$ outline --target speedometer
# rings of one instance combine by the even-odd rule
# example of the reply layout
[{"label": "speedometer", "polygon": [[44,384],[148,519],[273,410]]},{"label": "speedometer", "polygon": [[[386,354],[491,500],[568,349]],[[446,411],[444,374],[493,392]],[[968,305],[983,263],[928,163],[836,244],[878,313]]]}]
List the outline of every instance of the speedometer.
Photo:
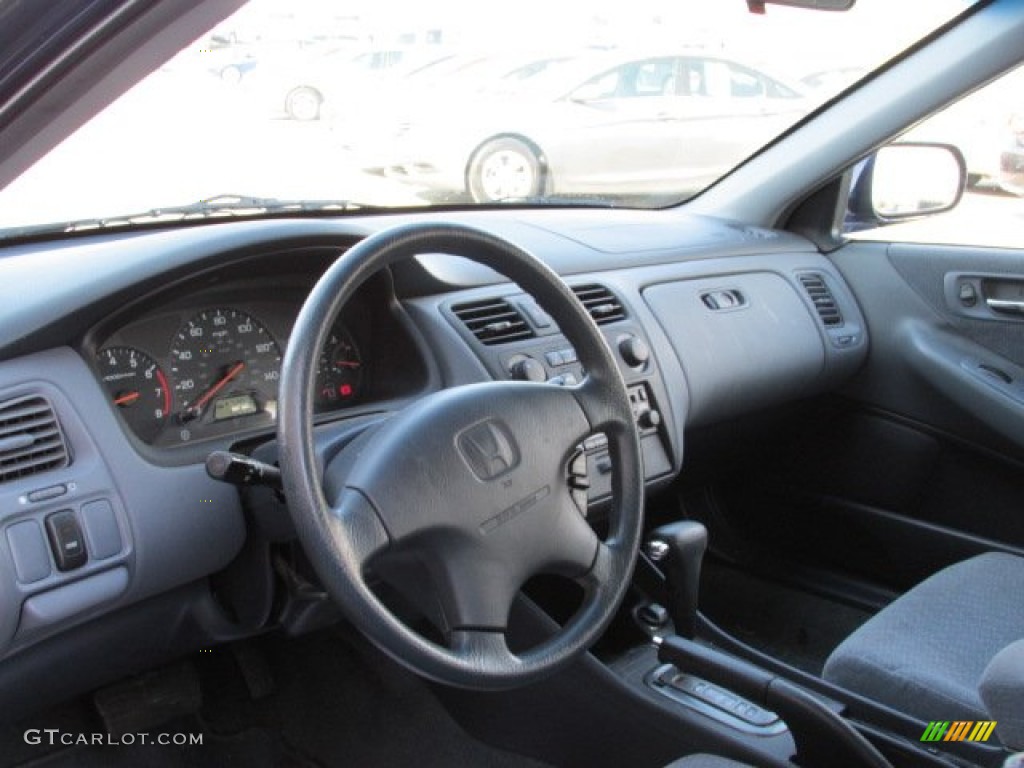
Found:
[{"label": "speedometer", "polygon": [[189,320],[176,334],[170,353],[172,378],[174,385],[176,416],[180,424],[211,423],[244,418],[259,414],[275,415],[281,354],[278,344],[263,325],[249,315],[235,309],[219,308],[204,311]]}]

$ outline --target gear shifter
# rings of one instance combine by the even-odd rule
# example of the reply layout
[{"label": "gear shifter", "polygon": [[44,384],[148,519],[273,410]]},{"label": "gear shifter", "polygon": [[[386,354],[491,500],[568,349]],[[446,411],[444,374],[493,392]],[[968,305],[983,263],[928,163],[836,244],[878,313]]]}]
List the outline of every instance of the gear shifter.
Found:
[{"label": "gear shifter", "polygon": [[663,526],[655,530],[645,548],[646,555],[665,573],[669,601],[668,610],[678,635],[691,639],[695,636],[700,574],[703,555],[706,549],[708,534],[704,525],[695,521],[684,520]]}]

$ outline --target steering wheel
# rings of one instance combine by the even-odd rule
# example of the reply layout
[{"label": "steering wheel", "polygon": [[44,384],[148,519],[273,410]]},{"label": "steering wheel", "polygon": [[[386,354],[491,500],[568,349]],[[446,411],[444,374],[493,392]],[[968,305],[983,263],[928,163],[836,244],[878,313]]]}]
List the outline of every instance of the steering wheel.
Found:
[{"label": "steering wheel", "polygon": [[[299,313],[283,362],[278,409],[279,457],[288,504],[301,543],[329,593],[352,623],[392,657],[420,675],[454,686],[498,690],[525,684],[552,673],[583,653],[609,625],[628,587],[642,531],[643,477],[639,441],[623,380],[600,330],[569,289],[551,269],[518,247],[491,234],[461,225],[420,223],[396,227],[367,238],[343,254],[319,280]],[[587,375],[572,387],[513,381],[490,382],[450,388],[421,398],[351,443],[321,471],[314,453],[312,417],[318,354],[339,311],[368,276],[401,260],[423,253],[445,253],[464,257],[502,272],[538,301],[576,349]],[[382,603],[366,583],[367,566],[387,551],[412,556],[426,567],[445,616],[447,644],[438,644],[409,628]],[[537,573],[557,573],[577,581],[585,592],[581,606],[558,632],[526,652],[512,653],[506,642],[507,615],[523,582]],[[608,536],[602,541],[571,502],[566,467],[582,439],[599,431],[607,435],[613,470]]]}]

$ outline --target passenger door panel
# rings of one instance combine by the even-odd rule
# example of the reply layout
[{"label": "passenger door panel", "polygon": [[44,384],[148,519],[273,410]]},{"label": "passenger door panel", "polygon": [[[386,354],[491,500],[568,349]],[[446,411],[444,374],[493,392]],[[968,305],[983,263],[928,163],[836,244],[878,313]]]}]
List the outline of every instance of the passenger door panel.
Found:
[{"label": "passenger door panel", "polygon": [[989,279],[986,287],[1024,284],[1024,253],[973,248],[853,242],[832,256],[857,298],[870,330],[871,349],[867,364],[839,396],[802,406],[781,431],[776,427],[766,450],[719,487],[720,507],[716,512],[741,542],[740,557],[774,563],[792,562],[897,593],[947,565],[987,550],[1024,551],[1024,316],[990,311],[982,294],[965,307],[958,288],[964,277]]},{"label": "passenger door panel", "polygon": [[[853,390],[859,397],[888,411],[909,417],[981,446],[1020,459],[1024,458],[1024,332],[1023,315],[994,312],[985,306],[993,286],[1024,284],[1024,255],[1016,251],[928,245],[857,243],[840,250],[834,258],[865,311],[871,331],[872,349],[868,365]],[[966,285],[975,291],[973,298],[959,295]]]}]

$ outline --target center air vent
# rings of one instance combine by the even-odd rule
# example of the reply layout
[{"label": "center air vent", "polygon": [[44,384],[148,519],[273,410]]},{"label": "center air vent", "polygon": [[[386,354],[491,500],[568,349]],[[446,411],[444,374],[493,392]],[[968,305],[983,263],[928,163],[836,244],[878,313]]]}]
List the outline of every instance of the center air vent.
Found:
[{"label": "center air vent", "polygon": [[812,301],[819,316],[826,327],[835,327],[843,324],[843,318],[838,306],[822,275],[815,273],[805,273],[798,276],[800,281]]},{"label": "center air vent", "polygon": [[475,336],[482,343],[489,346],[533,337],[534,333],[522,316],[509,302],[501,298],[493,298],[459,304],[452,307],[453,312]]},{"label": "center air vent", "polygon": [[576,286],[572,288],[577,297],[591,315],[598,325],[609,323],[624,319],[626,315],[625,309],[617,297],[607,288],[601,285],[593,284],[592,285]]},{"label": "center air vent", "polygon": [[69,455],[65,440],[54,412],[48,401],[39,396],[30,396],[0,403],[0,483],[41,472],[66,466],[69,462]]}]

